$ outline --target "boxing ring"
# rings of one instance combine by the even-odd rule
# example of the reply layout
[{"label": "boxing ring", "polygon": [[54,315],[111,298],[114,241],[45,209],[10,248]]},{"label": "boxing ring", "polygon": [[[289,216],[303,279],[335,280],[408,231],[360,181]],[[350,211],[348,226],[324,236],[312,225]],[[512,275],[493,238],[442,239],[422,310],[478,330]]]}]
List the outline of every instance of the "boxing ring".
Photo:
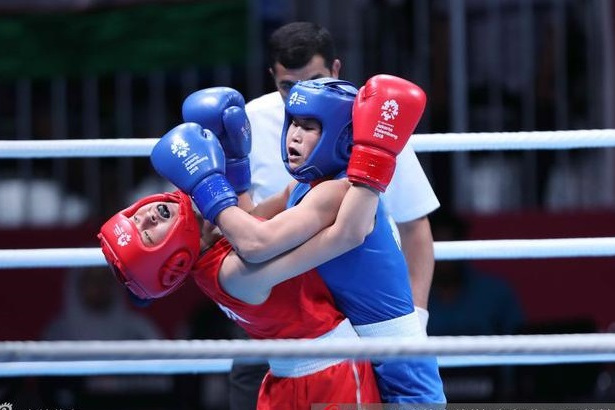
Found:
[{"label": "boxing ring", "polygon": [[[179,340],[48,342],[22,341],[0,343],[0,377],[46,375],[159,374],[199,373],[223,373],[229,371],[233,359],[247,362],[278,357],[301,357],[381,359],[417,355],[436,355],[441,367],[615,362],[615,333],[542,335],[430,337],[424,340],[375,338],[365,339],[316,341],[312,340]],[[599,148],[615,147],[615,130],[580,130],[575,131],[500,133],[432,134],[414,135],[410,142],[416,152]],[[529,259],[575,257],[615,257],[615,237],[520,240],[487,240],[435,242],[435,260],[510,259]],[[114,139],[99,140],[0,141],[0,158],[25,159],[42,158],[148,156],[157,139]],[[48,249],[0,249],[0,269],[77,267],[106,265],[99,248],[54,248]]]}]

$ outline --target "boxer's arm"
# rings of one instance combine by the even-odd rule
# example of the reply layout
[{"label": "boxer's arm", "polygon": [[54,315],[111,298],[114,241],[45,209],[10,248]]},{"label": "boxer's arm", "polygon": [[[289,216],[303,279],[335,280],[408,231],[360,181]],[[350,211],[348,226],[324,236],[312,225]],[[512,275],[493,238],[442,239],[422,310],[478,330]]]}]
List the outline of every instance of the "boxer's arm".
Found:
[{"label": "boxer's arm", "polygon": [[350,186],[346,179],[322,182],[311,190],[298,205],[285,210],[268,220],[260,221],[248,213],[236,207],[227,208],[218,215],[216,222],[224,235],[240,256],[249,262],[256,263],[265,261],[296,247],[320,231],[334,222],[345,194]]},{"label": "boxer's arm", "polygon": [[256,205],[254,205],[248,192],[241,195],[249,197],[249,203],[245,202],[246,206],[238,205],[244,210],[254,216],[264,219],[271,219],[276,215],[286,210],[286,205],[292,191],[296,185],[298,181],[293,181],[281,191],[268,197]]},{"label": "boxer's arm", "polygon": [[307,271],[345,253],[362,244],[366,236],[370,234],[374,226],[375,215],[378,205],[378,193],[374,189],[363,186],[353,185],[345,195],[333,224],[323,230],[301,245],[289,252],[263,263],[253,264],[245,262],[237,255],[232,253],[225,259],[219,276],[220,284],[228,294],[245,302],[255,304],[259,304],[266,300],[273,286]]}]

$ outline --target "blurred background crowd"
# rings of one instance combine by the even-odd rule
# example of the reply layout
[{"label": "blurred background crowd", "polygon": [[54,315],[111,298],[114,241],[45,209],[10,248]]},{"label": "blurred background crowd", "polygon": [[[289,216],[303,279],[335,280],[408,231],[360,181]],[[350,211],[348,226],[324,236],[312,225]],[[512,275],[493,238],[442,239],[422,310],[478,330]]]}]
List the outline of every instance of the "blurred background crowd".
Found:
[{"label": "blurred background crowd", "polygon": [[[340,77],[360,84],[376,73],[389,73],[414,81],[426,91],[429,105],[416,133],[487,132],[615,128],[615,7],[610,0],[174,0],[1,0],[0,9],[0,139],[156,138],[181,121],[181,102],[192,90],[221,85],[237,88],[249,100],[276,89],[267,70],[267,38],[272,31],[290,21],[312,21],[327,27],[334,36],[343,65]],[[615,150],[609,149],[525,150],[417,154],[443,207],[430,216],[435,240],[495,239],[615,236]],[[572,258],[551,260],[437,262],[430,304],[429,335],[607,332],[615,329],[615,308],[611,294],[615,284],[612,258]],[[4,270],[0,304],[0,340],[61,340],[183,338],[233,338],[235,329],[190,283],[173,296],[140,310],[131,306],[105,269],[70,269]],[[141,195],[163,187],[145,158],[0,160],[0,248],[95,247],[95,229],[112,213]],[[41,407],[41,403],[74,408],[226,409],[226,375],[212,375],[61,378],[0,378],[0,402],[15,400]],[[615,401],[615,365],[607,364],[517,366],[441,369],[449,402],[522,401]]]}]

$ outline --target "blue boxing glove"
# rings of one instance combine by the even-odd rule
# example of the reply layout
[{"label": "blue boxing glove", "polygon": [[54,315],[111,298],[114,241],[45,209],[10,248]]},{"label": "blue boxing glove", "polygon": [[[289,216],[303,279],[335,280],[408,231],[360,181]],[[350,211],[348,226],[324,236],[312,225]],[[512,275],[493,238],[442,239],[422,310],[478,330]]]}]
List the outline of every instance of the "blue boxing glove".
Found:
[{"label": "blue boxing glove", "polygon": [[238,201],[236,193],[224,176],[225,162],[224,152],[216,136],[210,131],[194,123],[184,123],[174,128],[168,132],[156,143],[150,156],[151,162],[157,173],[172,183],[185,193],[191,196],[204,217],[213,223],[220,212],[228,207],[237,205]]},{"label": "blue boxing glove", "polygon": [[226,161],[225,175],[237,193],[241,193],[248,190],[251,185],[250,163],[248,156],[251,150],[251,133],[250,124],[244,109],[245,103],[243,96],[237,91],[228,87],[214,87],[197,91],[189,95],[184,101],[182,107],[183,121],[188,122],[194,122],[211,131],[219,138],[225,153]]}]

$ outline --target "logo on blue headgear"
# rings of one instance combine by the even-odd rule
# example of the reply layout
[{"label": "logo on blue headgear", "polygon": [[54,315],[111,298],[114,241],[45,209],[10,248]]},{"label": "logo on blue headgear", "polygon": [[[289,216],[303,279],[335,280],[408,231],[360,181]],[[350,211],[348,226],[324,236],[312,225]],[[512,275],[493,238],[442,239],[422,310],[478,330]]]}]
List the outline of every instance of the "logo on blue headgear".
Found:
[{"label": "logo on blue headgear", "polygon": [[[289,173],[300,182],[308,182],[325,177],[335,175],[346,169],[352,146],[352,107],[358,91],[354,85],[347,81],[331,78],[322,78],[318,79],[299,82],[292,87],[285,105],[285,120],[282,133],[281,144],[282,159]],[[307,159],[303,164],[295,169],[290,168],[288,162],[288,153],[286,149],[286,136],[293,117],[314,118],[321,123],[322,130],[320,139]]]}]

